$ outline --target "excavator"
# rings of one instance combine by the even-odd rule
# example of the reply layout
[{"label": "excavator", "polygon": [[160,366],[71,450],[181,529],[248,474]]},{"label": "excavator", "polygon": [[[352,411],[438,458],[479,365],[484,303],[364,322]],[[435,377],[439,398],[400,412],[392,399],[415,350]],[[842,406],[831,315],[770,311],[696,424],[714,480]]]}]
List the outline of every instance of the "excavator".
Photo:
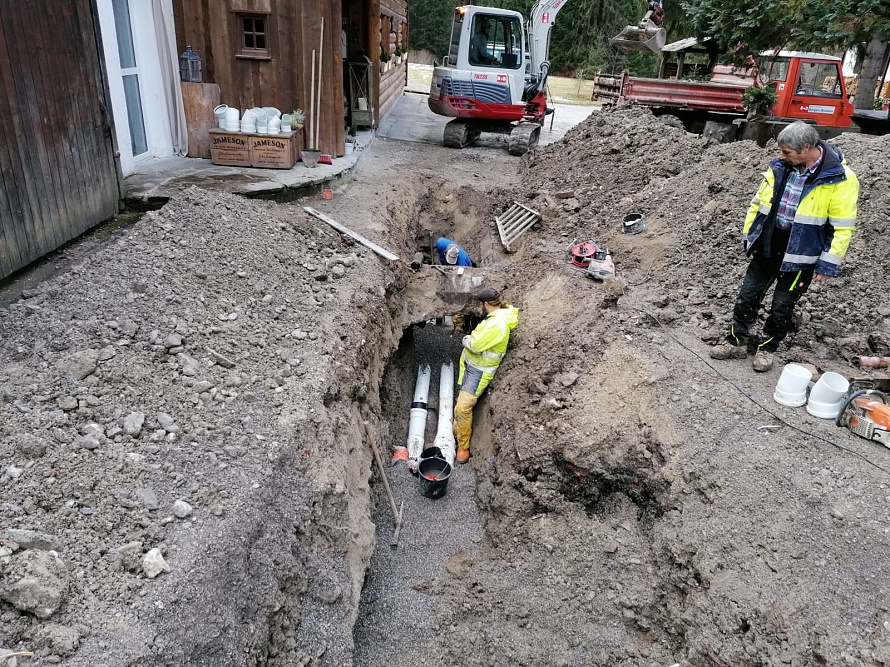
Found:
[{"label": "excavator", "polygon": [[648,0],[648,10],[638,25],[627,25],[616,37],[609,39],[610,43],[620,48],[637,51],[660,53],[666,42],[666,31],[662,24],[664,19],[664,12],[661,0]]},{"label": "excavator", "polygon": [[557,15],[570,0],[538,0],[531,12],[529,21],[524,24],[520,12],[495,8],[470,5],[457,7],[454,14],[448,55],[444,59],[442,65],[434,68],[428,104],[433,113],[454,118],[445,126],[444,146],[464,148],[477,140],[482,132],[507,133],[509,154],[522,155],[537,145],[544,118],[554,110],[547,107],[546,86],[550,66],[548,60],[550,37]]}]

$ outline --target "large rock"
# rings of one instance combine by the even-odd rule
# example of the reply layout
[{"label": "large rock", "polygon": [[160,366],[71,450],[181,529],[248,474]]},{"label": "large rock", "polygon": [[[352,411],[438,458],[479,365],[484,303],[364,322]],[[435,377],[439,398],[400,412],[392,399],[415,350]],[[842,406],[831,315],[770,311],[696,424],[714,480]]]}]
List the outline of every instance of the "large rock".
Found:
[{"label": "large rock", "polygon": [[59,608],[67,596],[69,577],[66,567],[55,551],[25,550],[12,555],[9,564],[4,567],[0,577],[0,598],[11,604],[20,611],[32,613],[39,618],[45,619],[53,615]]},{"label": "large rock", "polygon": [[61,540],[57,537],[50,534],[37,531],[24,529],[7,528],[5,529],[0,529],[0,539],[17,543],[21,549],[51,550],[56,551],[61,550]]},{"label": "large rock", "polygon": [[56,363],[56,367],[61,374],[73,380],[80,381],[92,374],[96,370],[99,356],[99,351],[95,350],[84,350],[64,357]]}]

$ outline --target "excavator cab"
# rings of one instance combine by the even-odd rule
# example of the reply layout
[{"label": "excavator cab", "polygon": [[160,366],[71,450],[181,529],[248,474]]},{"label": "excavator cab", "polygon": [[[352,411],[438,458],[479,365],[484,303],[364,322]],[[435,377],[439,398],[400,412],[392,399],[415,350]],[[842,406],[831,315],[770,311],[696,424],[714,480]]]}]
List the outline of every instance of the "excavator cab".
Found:
[{"label": "excavator cab", "polygon": [[610,39],[610,43],[620,48],[644,52],[660,53],[666,42],[666,31],[662,25],[664,17],[664,12],[660,0],[648,0],[648,11],[638,25],[628,25],[615,37]]}]

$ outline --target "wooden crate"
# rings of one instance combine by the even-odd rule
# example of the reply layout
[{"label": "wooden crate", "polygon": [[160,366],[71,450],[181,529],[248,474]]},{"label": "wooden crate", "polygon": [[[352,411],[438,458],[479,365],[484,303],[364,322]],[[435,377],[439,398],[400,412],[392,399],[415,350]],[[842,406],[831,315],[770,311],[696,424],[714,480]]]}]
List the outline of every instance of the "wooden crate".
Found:
[{"label": "wooden crate", "polygon": [[293,131],[274,135],[249,134],[249,140],[252,166],[262,168],[290,169],[295,165],[298,148],[296,138],[297,132]]},{"label": "wooden crate", "polygon": [[218,128],[209,129],[211,144],[211,160],[213,164],[235,166],[251,166],[251,154],[249,140],[251,135],[238,132],[231,132]]}]

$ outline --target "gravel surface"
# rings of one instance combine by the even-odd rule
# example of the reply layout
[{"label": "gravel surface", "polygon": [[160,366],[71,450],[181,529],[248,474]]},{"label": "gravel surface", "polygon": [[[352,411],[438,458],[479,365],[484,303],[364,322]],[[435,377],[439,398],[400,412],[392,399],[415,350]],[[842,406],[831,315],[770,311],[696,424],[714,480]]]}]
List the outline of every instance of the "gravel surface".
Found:
[{"label": "gravel surface", "polygon": [[[850,365],[849,356],[884,349],[890,332],[887,226],[890,139],[851,135],[837,139],[862,184],[859,224],[841,276],[807,295],[775,369],[755,375],[746,361],[711,363],[707,346],[722,335],[745,264],[739,241],[742,218],[772,151],[746,142],[717,146],[662,124],[646,110],[605,108],[553,143],[519,160],[485,147],[462,151],[404,142],[377,141],[361,159],[354,184],[338,188],[333,201],[307,202],[406,259],[438,233],[459,240],[484,267],[473,272],[520,307],[520,323],[490,393],[477,407],[472,462],[456,471],[445,498],[429,502],[401,466],[387,470],[407,515],[398,550],[388,549],[391,518],[377,486],[365,424],[384,451],[404,441],[416,350],[440,348],[408,340],[412,325],[465,306],[467,282],[383,259],[291,206],[243,199],[218,191],[191,189],[134,224],[61,253],[57,271],[21,289],[0,318],[0,648],[35,651],[34,665],[492,665],[709,666],[890,665],[890,615],[885,591],[890,562],[890,451],[770,398],[783,362],[794,360],[853,376],[873,374]],[[613,251],[619,278],[600,284],[567,265],[566,251],[574,239],[593,239]],[[501,251],[493,219],[516,200],[538,209],[543,219],[509,255]],[[646,215],[645,233],[622,235],[619,221],[629,211]]]}]

